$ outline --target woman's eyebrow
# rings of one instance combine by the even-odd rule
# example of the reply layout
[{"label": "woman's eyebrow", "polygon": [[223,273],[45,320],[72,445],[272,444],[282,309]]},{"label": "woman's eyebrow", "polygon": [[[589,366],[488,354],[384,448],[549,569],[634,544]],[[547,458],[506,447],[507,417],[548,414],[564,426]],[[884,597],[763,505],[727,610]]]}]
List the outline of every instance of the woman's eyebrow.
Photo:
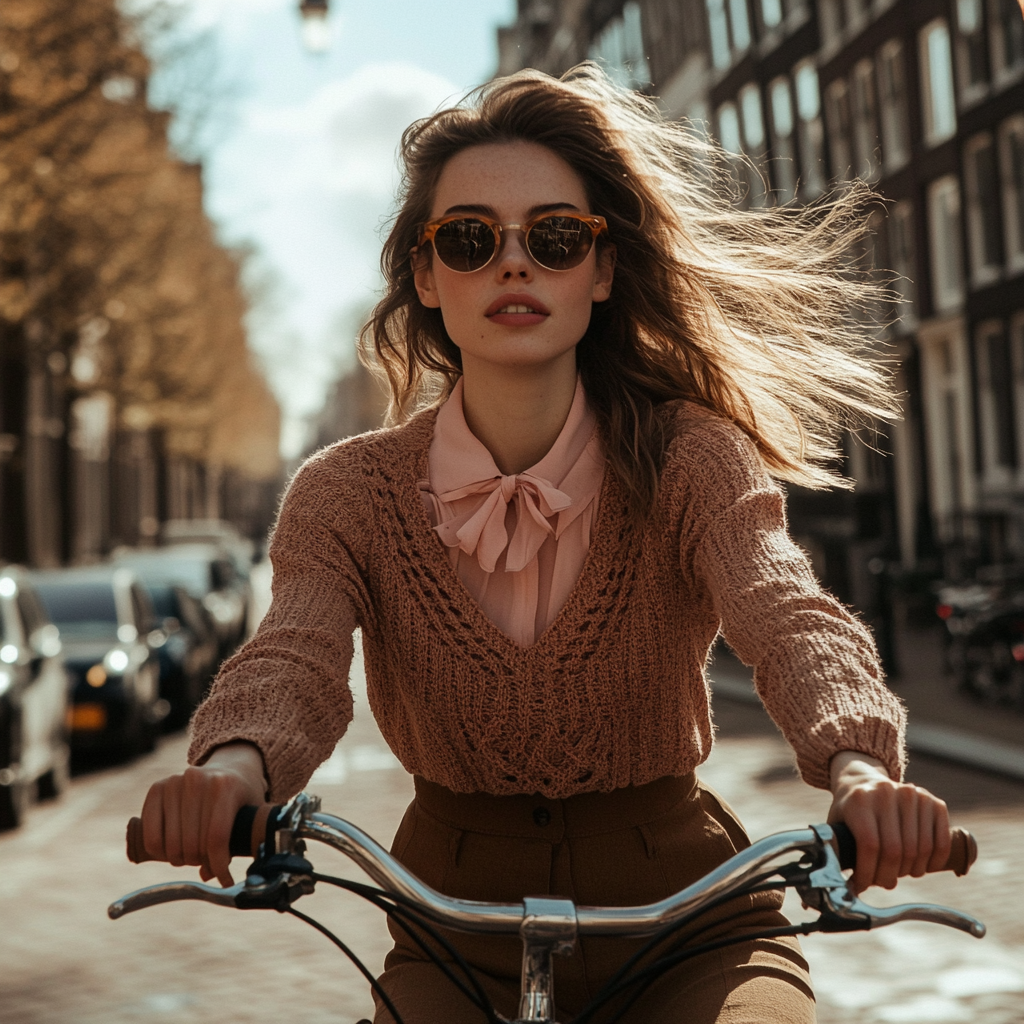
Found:
[{"label": "woman's eyebrow", "polygon": [[[481,204],[459,204],[448,208],[442,216],[448,216],[454,214],[480,214],[497,219],[495,211],[493,207]],[[571,210],[578,211],[578,207],[574,203],[564,202],[535,205],[528,210],[528,218],[541,214],[557,210]]]}]

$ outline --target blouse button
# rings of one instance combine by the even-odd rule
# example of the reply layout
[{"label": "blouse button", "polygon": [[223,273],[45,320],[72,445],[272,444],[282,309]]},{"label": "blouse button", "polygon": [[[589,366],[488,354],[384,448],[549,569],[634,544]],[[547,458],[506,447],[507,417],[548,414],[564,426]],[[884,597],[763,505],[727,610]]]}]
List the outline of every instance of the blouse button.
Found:
[{"label": "blouse button", "polygon": [[533,811],[533,820],[538,827],[545,827],[550,824],[551,818],[550,812],[546,807],[540,806]]}]

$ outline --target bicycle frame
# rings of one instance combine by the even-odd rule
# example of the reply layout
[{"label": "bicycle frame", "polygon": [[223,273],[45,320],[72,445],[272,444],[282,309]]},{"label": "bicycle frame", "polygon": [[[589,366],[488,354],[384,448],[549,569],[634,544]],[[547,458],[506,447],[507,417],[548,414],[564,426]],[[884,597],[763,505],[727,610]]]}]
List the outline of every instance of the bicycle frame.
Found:
[{"label": "bicycle frame", "polygon": [[304,858],[306,839],[321,842],[349,856],[381,889],[407,900],[428,918],[448,928],[470,933],[519,934],[523,944],[521,997],[515,1024],[553,1024],[553,956],[571,954],[580,935],[599,935],[641,938],[653,936],[669,926],[689,922],[718,902],[738,894],[764,877],[766,869],[788,855],[798,856],[772,870],[797,890],[805,905],[820,912],[816,930],[839,931],[867,929],[906,920],[934,921],[981,937],[986,927],[973,917],[948,908],[924,904],[911,904],[881,909],[867,905],[851,892],[832,844],[833,830],[828,824],[774,834],[751,845],[689,887],[655,904],[631,907],[591,907],[554,897],[527,897],[517,905],[472,901],[445,896],[421,881],[367,834],[343,819],[320,812],[320,799],[301,792],[280,811],[276,823],[270,825],[262,856],[243,883],[222,889],[193,882],[167,883],[138,890],[113,903],[107,910],[111,918],[171,900],[195,899],[242,909],[286,909],[298,898],[313,891],[312,866]]}]

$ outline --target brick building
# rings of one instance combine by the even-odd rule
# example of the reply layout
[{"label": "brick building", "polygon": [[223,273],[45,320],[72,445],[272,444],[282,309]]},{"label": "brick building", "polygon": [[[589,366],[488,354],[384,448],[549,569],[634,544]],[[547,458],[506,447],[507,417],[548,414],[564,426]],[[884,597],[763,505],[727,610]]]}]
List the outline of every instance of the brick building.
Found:
[{"label": "brick building", "polygon": [[845,470],[857,483],[853,493],[812,493],[791,489],[791,524],[829,586],[870,616],[884,615],[883,582],[896,571],[965,576],[979,567],[1024,562],[1024,19],[1015,0],[616,0],[520,0],[516,23],[499,30],[500,74],[531,66],[557,74],[583,58],[597,59],[622,83],[657,96],[667,116],[693,119],[730,151],[748,155],[765,179],[747,172],[745,203],[812,202],[833,184],[856,177],[869,181],[889,202],[875,215],[872,258],[876,267],[896,271],[898,299],[887,340],[896,350],[906,417],[880,443],[886,457],[849,438]]}]

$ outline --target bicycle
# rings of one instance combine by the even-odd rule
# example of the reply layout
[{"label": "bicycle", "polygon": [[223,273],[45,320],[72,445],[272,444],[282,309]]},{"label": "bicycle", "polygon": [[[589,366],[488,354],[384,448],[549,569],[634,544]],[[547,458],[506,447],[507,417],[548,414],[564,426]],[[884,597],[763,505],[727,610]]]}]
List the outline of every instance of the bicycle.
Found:
[{"label": "bicycle", "polygon": [[[864,930],[908,920],[931,921],[983,938],[986,926],[973,917],[953,909],[922,903],[876,909],[852,893],[842,872],[857,858],[853,836],[844,825],[821,825],[773,834],[750,845],[689,887],[655,904],[632,907],[589,907],[553,896],[527,897],[517,904],[477,902],[447,897],[424,884],[367,834],[343,819],[321,812],[319,798],[301,793],[285,805],[241,808],[235,820],[230,846],[233,855],[254,855],[245,880],[227,889],[189,881],[157,884],[131,893],[109,905],[112,920],[141,909],[176,900],[199,900],[240,909],[272,909],[298,917],[332,940],[359,969],[398,1024],[403,1020],[372,974],[346,944],[324,926],[292,907],[298,899],[313,892],[317,882],[334,885],[363,897],[395,919],[484,1016],[488,1024],[554,1024],[553,956],[572,954],[578,935],[616,935],[649,940],[570,1023],[587,1024],[612,1000],[620,1000],[610,1021],[616,1021],[656,978],[684,960],[750,938]],[[679,942],[646,964],[647,954],[730,898],[771,888],[795,888],[806,907],[818,912],[817,920],[681,947]],[[523,944],[521,996],[516,1019],[500,1017],[471,969],[433,925],[471,933],[520,934]],[[306,840],[322,842],[350,857],[377,885],[369,885],[316,872],[306,856]],[[943,869],[964,875],[977,857],[977,846],[971,833],[953,829],[951,855]],[[148,859],[142,843],[142,821],[133,817],[127,829],[128,858],[139,864]],[[429,938],[451,956],[451,966],[428,944]],[[690,942],[700,930],[685,937]]]}]

